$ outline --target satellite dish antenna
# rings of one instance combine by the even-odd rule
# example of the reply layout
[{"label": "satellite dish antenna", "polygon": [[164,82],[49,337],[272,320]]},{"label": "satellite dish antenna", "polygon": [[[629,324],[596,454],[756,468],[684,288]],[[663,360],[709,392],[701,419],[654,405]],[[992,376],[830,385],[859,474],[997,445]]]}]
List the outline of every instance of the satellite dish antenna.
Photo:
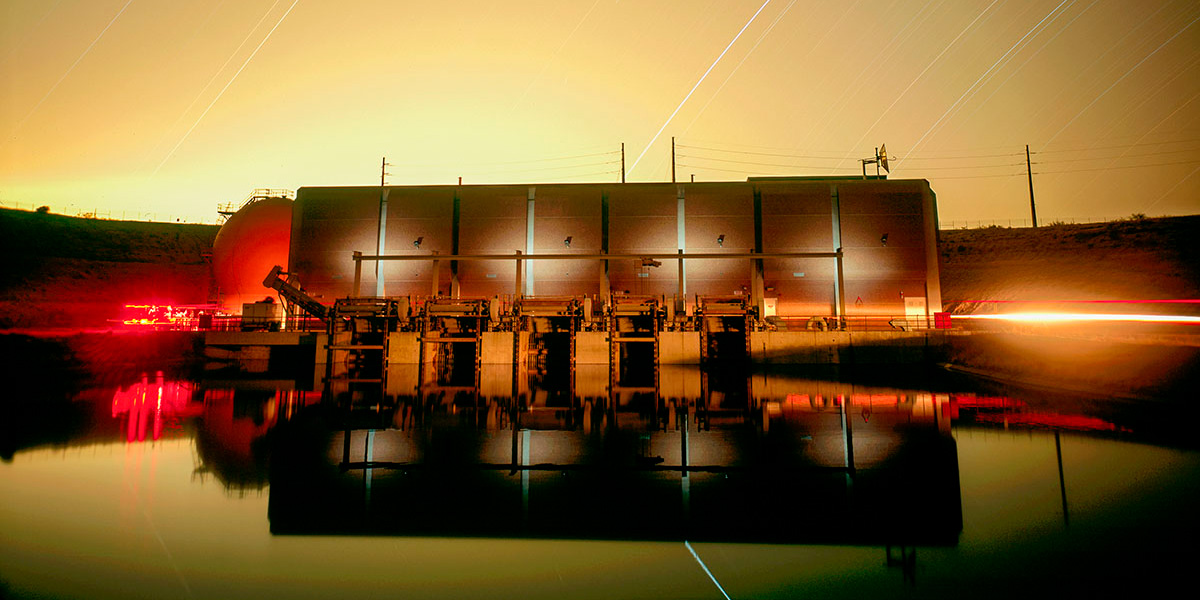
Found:
[{"label": "satellite dish antenna", "polygon": [[863,179],[867,179],[866,170],[866,165],[871,164],[876,164],[876,177],[880,177],[879,169],[882,167],[884,171],[890,172],[886,152],[886,146],[882,145],[875,149],[875,154],[874,158],[861,159],[863,171]]}]

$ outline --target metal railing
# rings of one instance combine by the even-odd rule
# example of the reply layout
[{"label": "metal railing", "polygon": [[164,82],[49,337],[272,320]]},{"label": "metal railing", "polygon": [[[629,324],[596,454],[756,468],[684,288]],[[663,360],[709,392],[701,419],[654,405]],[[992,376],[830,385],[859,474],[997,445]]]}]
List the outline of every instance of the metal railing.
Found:
[{"label": "metal railing", "polygon": [[821,316],[775,316],[764,319],[765,331],[831,331],[835,330],[856,331],[894,332],[936,329],[935,317],[896,315],[852,315],[839,318],[833,315]]}]

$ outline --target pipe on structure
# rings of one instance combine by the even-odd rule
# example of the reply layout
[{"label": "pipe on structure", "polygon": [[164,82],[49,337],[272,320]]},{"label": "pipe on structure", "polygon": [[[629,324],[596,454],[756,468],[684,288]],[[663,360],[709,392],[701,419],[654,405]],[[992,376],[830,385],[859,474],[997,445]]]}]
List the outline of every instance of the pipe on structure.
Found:
[{"label": "pipe on structure", "polygon": [[516,288],[521,289],[525,261],[536,260],[634,260],[679,259],[680,278],[679,289],[682,298],[683,259],[695,259],[750,260],[755,277],[756,291],[762,283],[758,265],[762,259],[815,258],[835,259],[837,264],[837,300],[840,316],[844,315],[845,306],[843,276],[843,252],[840,247],[832,252],[777,252],[717,253],[685,253],[682,249],[672,253],[604,254],[524,254],[519,250],[514,254],[474,254],[440,255],[436,253],[429,255],[365,255],[358,251],[352,252],[352,259],[355,263],[354,296],[360,293],[362,261],[428,261],[433,261],[433,290],[435,296],[437,291],[438,265],[440,260],[469,261],[513,260],[516,266]]}]

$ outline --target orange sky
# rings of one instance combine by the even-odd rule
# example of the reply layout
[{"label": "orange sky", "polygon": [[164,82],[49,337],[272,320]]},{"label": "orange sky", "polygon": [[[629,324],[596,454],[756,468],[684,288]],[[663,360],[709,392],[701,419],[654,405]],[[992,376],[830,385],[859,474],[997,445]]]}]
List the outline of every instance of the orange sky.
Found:
[{"label": "orange sky", "polygon": [[855,174],[877,144],[887,143],[895,178],[928,178],[938,195],[941,220],[1029,218],[1024,146],[1031,145],[1039,220],[1200,213],[1200,5],[1192,0],[1086,0],[674,1],[596,0],[399,2],[379,0],[4,0],[0,13],[0,204],[27,208],[45,204],[57,212],[212,221],[218,204],[241,201],[255,188],[378,184],[380,157],[388,156],[391,184],[489,183],[618,181],[620,143],[626,148],[630,181],[662,181],[670,178],[670,136],[678,138],[678,179],[743,180],[746,176]]}]

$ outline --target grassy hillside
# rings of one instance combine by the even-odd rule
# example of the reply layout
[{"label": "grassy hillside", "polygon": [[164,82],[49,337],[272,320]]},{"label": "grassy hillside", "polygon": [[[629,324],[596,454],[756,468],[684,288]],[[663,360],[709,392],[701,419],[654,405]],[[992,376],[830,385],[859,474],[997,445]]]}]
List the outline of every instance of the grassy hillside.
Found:
[{"label": "grassy hillside", "polygon": [[0,328],[49,327],[98,327],[117,317],[126,303],[157,302],[182,304],[203,303],[208,297],[211,276],[207,258],[218,226],[96,220],[0,208]]}]

